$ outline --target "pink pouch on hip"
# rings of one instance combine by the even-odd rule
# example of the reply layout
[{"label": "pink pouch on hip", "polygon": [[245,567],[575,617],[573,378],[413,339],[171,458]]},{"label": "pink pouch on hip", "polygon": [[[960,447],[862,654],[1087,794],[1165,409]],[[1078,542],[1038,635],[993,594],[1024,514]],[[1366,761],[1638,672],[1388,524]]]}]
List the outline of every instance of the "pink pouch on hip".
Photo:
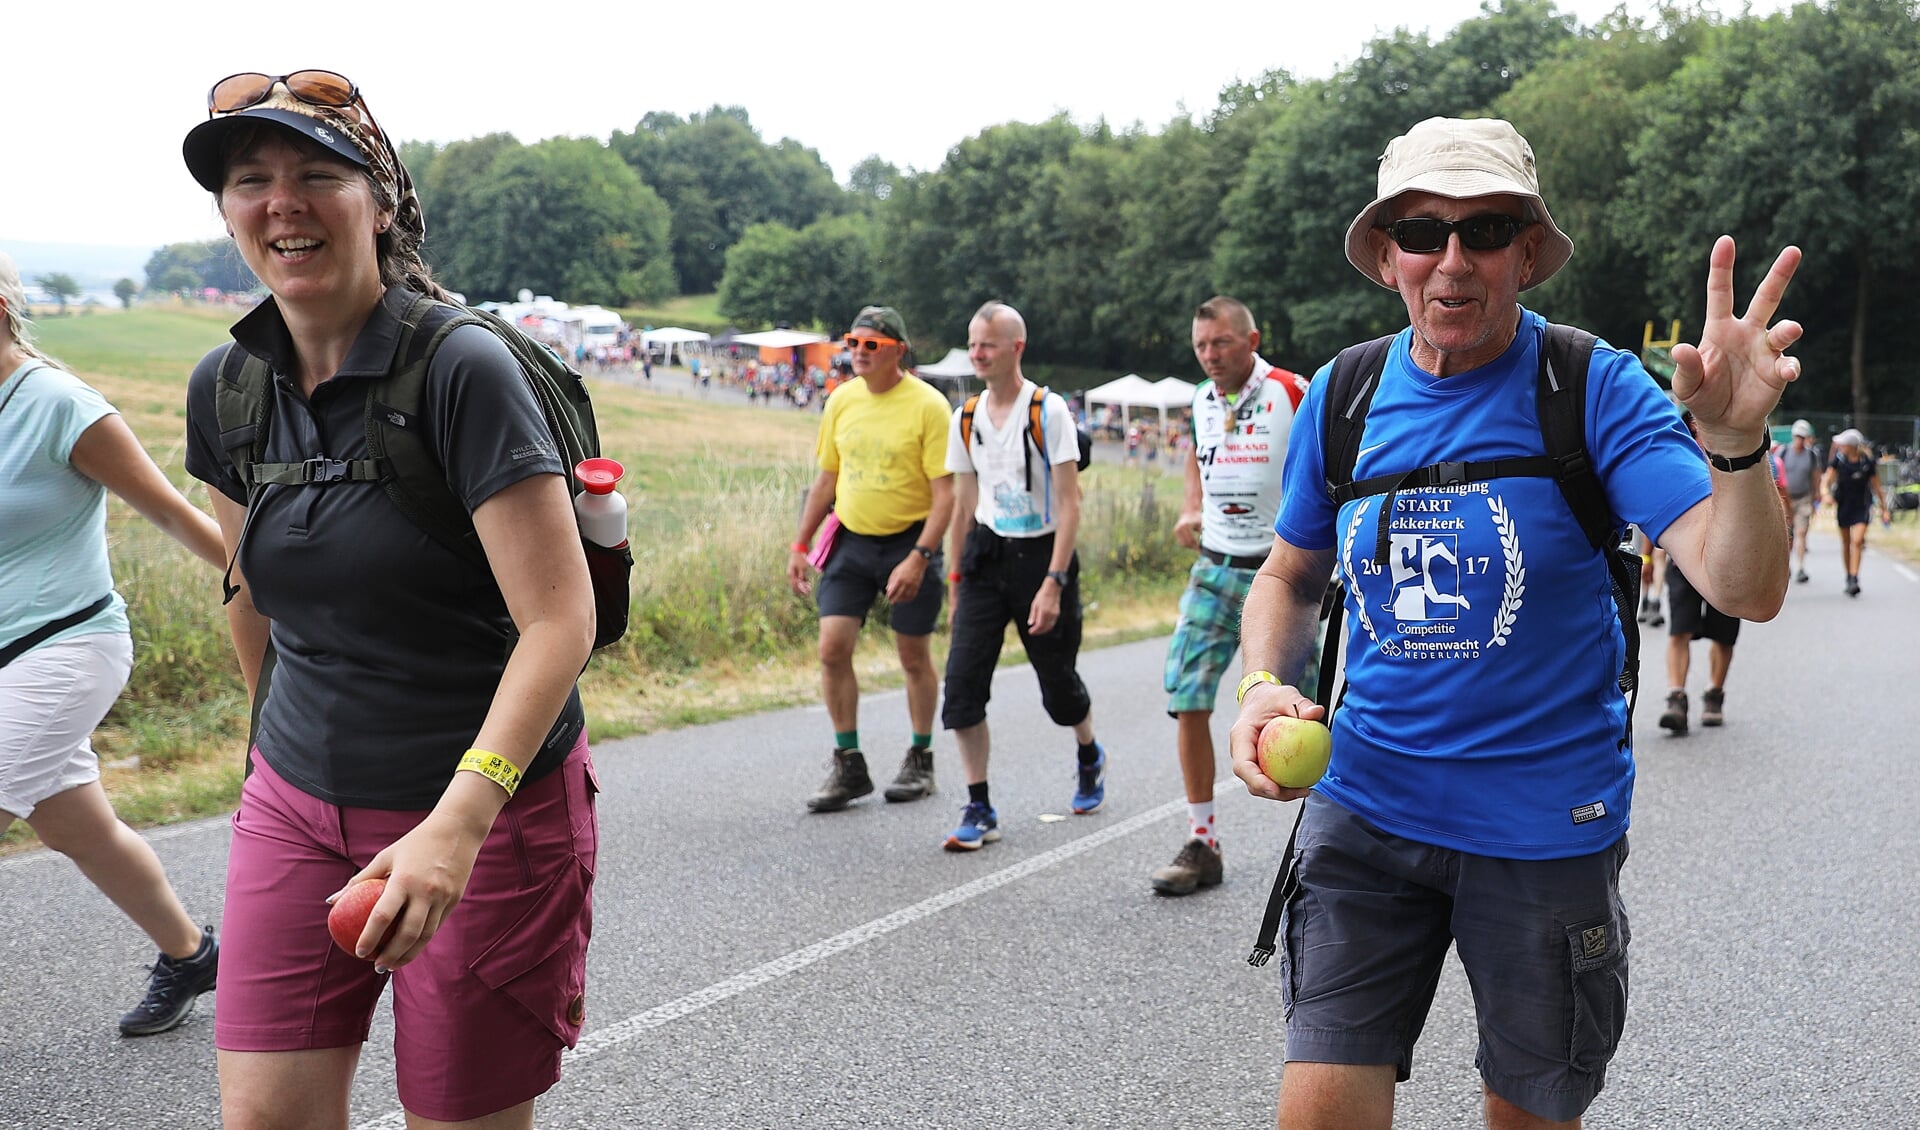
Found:
[{"label": "pink pouch on hip", "polygon": [[808,554],[808,560],[817,569],[824,569],[833,549],[841,524],[836,513],[830,511],[816,533],[813,545]]}]

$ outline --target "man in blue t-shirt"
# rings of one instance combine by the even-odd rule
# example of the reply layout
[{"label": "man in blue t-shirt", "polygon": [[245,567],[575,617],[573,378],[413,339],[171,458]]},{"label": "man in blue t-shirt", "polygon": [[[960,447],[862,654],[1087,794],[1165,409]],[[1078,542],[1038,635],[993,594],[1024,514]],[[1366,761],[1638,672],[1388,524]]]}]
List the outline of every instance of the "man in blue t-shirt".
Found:
[{"label": "man in blue t-shirt", "polygon": [[[1327,490],[1288,490],[1275,523],[1276,540],[1244,603],[1242,711],[1231,733],[1235,772],[1258,797],[1305,800],[1294,889],[1283,916],[1287,1042],[1279,1121],[1287,1127],[1386,1128],[1450,944],[1475,985],[1488,1125],[1515,1128],[1576,1122],[1599,1090],[1625,1020],[1628,926],[1618,890],[1633,778],[1627,705],[1616,682],[1625,652],[1604,563],[1551,478],[1503,477],[1333,501]],[[1450,462],[1488,462],[1543,453],[1535,396],[1547,323],[1516,300],[1564,266],[1574,249],[1541,200],[1532,150],[1508,122],[1433,118],[1390,143],[1379,164],[1378,193],[1348,228],[1346,256],[1365,276],[1402,296],[1411,324],[1393,340],[1366,417],[1352,478],[1359,480]],[[1586,383],[1585,441],[1616,523],[1639,525],[1714,605],[1747,620],[1773,617],[1788,585],[1786,531],[1766,462],[1766,418],[1800,365],[1782,354],[1802,333],[1791,320],[1769,325],[1800,254],[1783,250],[1743,317],[1733,317],[1733,241],[1723,237],[1712,250],[1703,341],[1674,347],[1674,393],[1696,415],[1711,471],[1672,406],[1633,356],[1598,343]],[[1331,767],[1312,790],[1281,788],[1258,768],[1254,747],[1262,724],[1281,714],[1318,719],[1323,712],[1294,686],[1307,662],[1326,581],[1336,567],[1347,588],[1347,689],[1335,718]],[[1325,369],[1308,391],[1284,468],[1287,483],[1325,483]]]}]

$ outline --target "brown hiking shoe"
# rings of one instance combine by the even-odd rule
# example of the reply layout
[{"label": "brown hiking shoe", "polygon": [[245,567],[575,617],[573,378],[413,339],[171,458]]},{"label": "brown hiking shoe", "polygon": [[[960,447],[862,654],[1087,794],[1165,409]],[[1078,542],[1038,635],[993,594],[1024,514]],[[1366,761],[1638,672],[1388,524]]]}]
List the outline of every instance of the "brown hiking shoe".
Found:
[{"label": "brown hiking shoe", "polygon": [[850,801],[870,794],[874,790],[862,752],[856,749],[836,749],[832,753],[833,759],[829,774],[818,791],[807,800],[807,807],[815,813],[842,810]]},{"label": "brown hiking shoe", "polygon": [[1198,839],[1191,839],[1182,848],[1172,863],[1153,872],[1150,878],[1153,889],[1160,894],[1175,896],[1190,894],[1198,888],[1219,885],[1223,880],[1223,853]]},{"label": "brown hiking shoe", "polygon": [[1678,736],[1688,733],[1688,697],[1683,690],[1669,692],[1667,699],[1667,708],[1659,718],[1658,725]]},{"label": "brown hiking shoe", "polygon": [[930,747],[924,749],[910,746],[893,781],[884,792],[885,800],[896,803],[914,801],[933,794],[936,790],[935,785],[933,752]]},{"label": "brown hiking shoe", "polygon": [[1711,687],[1703,692],[1701,722],[1703,726],[1714,727],[1723,725],[1724,689],[1717,687]]}]

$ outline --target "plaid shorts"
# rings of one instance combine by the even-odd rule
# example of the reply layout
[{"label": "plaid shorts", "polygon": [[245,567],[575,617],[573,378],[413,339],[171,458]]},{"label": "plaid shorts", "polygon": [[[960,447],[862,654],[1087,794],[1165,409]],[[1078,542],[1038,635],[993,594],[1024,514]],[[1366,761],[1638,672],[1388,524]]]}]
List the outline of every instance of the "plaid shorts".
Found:
[{"label": "plaid shorts", "polygon": [[[1168,650],[1163,685],[1170,697],[1166,709],[1170,716],[1193,711],[1211,712],[1215,705],[1219,684],[1239,648],[1241,610],[1258,568],[1236,568],[1214,563],[1203,556],[1194,561],[1180,604],[1180,617]],[[1321,648],[1328,622],[1321,620],[1298,686],[1307,697],[1313,698],[1317,687]]]}]

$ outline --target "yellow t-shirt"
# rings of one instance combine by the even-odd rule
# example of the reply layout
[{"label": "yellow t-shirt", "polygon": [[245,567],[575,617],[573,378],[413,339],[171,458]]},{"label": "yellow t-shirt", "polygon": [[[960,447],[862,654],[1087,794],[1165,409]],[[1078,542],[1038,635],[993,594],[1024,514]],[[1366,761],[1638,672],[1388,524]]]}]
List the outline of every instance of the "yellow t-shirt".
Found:
[{"label": "yellow t-shirt", "polygon": [[931,480],[947,476],[946,459],[950,405],[940,392],[914,376],[904,374],[899,383],[882,395],[873,395],[864,379],[845,382],[828,399],[815,449],[821,469],[837,473],[835,510],[842,524],[855,533],[876,537],[897,533],[928,517],[932,505]]}]

